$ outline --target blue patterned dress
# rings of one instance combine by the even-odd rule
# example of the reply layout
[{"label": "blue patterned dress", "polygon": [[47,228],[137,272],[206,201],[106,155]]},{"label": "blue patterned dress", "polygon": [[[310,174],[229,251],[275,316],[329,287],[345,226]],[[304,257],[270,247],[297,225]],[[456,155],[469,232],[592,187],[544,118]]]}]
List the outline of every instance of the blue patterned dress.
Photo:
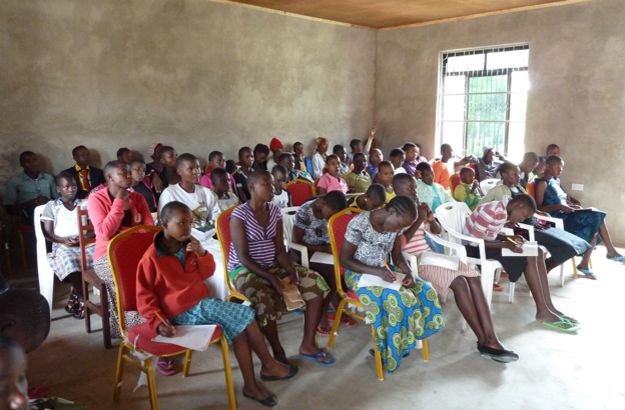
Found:
[{"label": "blue patterned dress", "polygon": [[[384,367],[389,373],[399,368],[401,359],[414,349],[418,340],[424,339],[444,329],[442,311],[436,291],[418,277],[413,288],[400,287],[399,291],[380,287],[371,287],[359,288],[358,283],[362,274],[346,270],[345,279],[347,286],[356,292],[365,312],[365,321],[375,328],[375,343],[382,356]],[[354,256],[359,262],[371,266],[382,267],[397,237],[397,233],[391,232],[382,233],[375,231],[369,220],[370,212],[364,212],[350,221],[347,230],[345,240],[358,247]]]}]

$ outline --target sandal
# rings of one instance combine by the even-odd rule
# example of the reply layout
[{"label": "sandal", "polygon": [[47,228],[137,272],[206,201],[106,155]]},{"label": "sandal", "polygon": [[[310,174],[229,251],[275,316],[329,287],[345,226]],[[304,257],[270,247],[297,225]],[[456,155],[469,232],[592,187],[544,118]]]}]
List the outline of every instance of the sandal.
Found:
[{"label": "sandal", "polygon": [[79,298],[77,304],[74,308],[75,308],[74,312],[72,312],[72,316],[77,319],[84,319],[85,317],[85,305],[83,300]]},{"label": "sandal", "polygon": [[76,306],[79,302],[78,295],[72,291],[65,307],[65,311],[71,315],[74,315],[76,311]]},{"label": "sandal", "polygon": [[167,358],[159,358],[157,362],[157,367],[156,365],[157,370],[161,375],[166,376],[171,376],[177,374],[178,372],[177,366],[175,361],[171,359]]},{"label": "sandal", "polygon": [[565,319],[561,319],[553,322],[547,322],[543,321],[542,324],[547,328],[566,333],[573,333],[580,329],[580,326],[569,321]]},{"label": "sandal", "polygon": [[559,317],[563,320],[565,320],[573,324],[577,325],[581,324],[577,320],[571,317],[566,315],[563,315]]},{"label": "sandal", "polygon": [[[301,359],[313,362],[322,366],[332,366],[336,363],[336,359],[331,355],[322,350],[317,353],[313,354],[305,354],[300,352],[299,356]],[[319,359],[330,359],[327,361],[323,361]]]},{"label": "sandal", "polygon": [[263,399],[258,399],[248,394],[244,391],[243,392],[243,396],[250,399],[255,401],[267,407],[273,407],[277,405],[278,403],[277,398],[274,394],[270,394],[270,395]]},{"label": "sandal", "polygon": [[625,256],[621,255],[617,255],[619,256],[609,257],[607,259],[612,261],[621,262],[625,261]]},{"label": "sandal", "polygon": [[594,274],[590,269],[583,269],[578,267],[577,270],[583,274],[585,278],[593,280],[597,280],[597,278]]},{"label": "sandal", "polygon": [[298,367],[294,365],[289,365],[289,373],[286,375],[281,377],[279,376],[265,375],[261,373],[260,372],[260,377],[262,381],[269,381],[267,382],[274,381],[286,380],[295,376],[298,372]]}]

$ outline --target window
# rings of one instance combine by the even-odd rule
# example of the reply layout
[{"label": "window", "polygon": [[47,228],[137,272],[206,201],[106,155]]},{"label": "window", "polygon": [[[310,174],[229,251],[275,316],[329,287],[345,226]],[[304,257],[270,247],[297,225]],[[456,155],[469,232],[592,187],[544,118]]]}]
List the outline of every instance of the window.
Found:
[{"label": "window", "polygon": [[452,146],[457,154],[482,157],[484,147],[491,147],[504,154],[512,161],[519,162],[522,158],[524,151],[525,121],[528,89],[529,85],[528,71],[529,45],[513,46],[443,53],[442,62],[441,88],[439,92],[439,122],[438,126],[439,140]]}]

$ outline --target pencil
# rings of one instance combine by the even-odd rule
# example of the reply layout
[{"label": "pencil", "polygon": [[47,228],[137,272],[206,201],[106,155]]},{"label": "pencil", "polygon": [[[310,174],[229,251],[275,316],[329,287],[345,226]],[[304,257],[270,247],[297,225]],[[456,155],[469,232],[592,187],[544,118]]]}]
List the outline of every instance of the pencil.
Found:
[{"label": "pencil", "polygon": [[161,322],[167,326],[169,326],[169,325],[168,321],[164,318],[162,316],[159,312],[155,310],[154,312],[153,312],[158,319],[162,321]]}]

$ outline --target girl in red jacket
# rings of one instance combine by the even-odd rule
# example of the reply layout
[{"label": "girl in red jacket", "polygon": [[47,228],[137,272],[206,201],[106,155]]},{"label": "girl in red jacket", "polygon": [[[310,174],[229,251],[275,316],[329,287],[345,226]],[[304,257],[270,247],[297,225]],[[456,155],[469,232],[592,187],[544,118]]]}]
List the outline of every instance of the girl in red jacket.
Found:
[{"label": "girl in red jacket", "polygon": [[243,395],[257,401],[266,406],[273,406],[277,404],[277,397],[256,380],[253,367],[251,351],[255,351],[261,361],[261,379],[265,381],[284,380],[294,376],[298,369],[292,365],[288,366],[277,361],[270,355],[264,342],[264,338],[255,319],[255,311],[250,307],[213,298],[209,289],[203,282],[214,273],[215,265],[213,256],[204,250],[198,240],[191,236],[191,228],[193,220],[190,209],[183,203],[174,200],[165,205],[160,212],[160,219],[164,230],[156,235],[153,243],[148,249],[140,261],[137,272],[137,307],[139,312],[159,334],[171,338],[175,333],[175,325],[190,325],[219,324],[228,340],[233,342],[234,350],[244,380]]}]

